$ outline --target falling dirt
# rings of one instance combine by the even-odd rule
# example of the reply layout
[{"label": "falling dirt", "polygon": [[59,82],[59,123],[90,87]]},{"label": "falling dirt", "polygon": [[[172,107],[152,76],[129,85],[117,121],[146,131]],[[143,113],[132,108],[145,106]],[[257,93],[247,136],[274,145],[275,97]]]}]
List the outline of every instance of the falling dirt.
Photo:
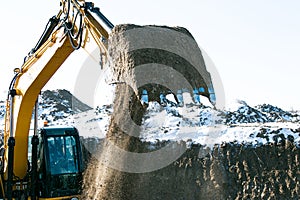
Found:
[{"label": "falling dirt", "polygon": [[[172,199],[176,200],[205,199],[209,200],[240,199],[299,199],[300,193],[300,152],[293,142],[285,140],[279,144],[269,144],[255,147],[232,143],[217,145],[212,149],[208,149],[196,144],[187,149],[180,157],[164,167],[153,171],[135,173],[128,171],[130,167],[134,169],[135,166],[147,166],[147,160],[140,160],[133,164],[125,152],[146,153],[161,148],[167,142],[159,142],[154,145],[138,140],[139,130],[145,110],[145,105],[141,105],[140,96],[142,89],[148,89],[150,100],[159,100],[159,93],[169,93],[171,88],[165,87],[161,84],[150,83],[140,87],[140,82],[144,76],[133,70],[137,66],[153,62],[171,66],[186,78],[190,87],[204,87],[207,92],[203,94],[209,97],[208,86],[211,82],[209,73],[206,71],[204,62],[200,52],[199,69],[188,67],[188,61],[161,50],[156,51],[149,47],[137,50],[130,49],[134,44],[125,36],[128,30],[142,28],[134,25],[120,25],[115,28],[109,42],[109,50],[116,89],[113,107],[114,109],[106,139],[93,142],[98,144],[97,149],[98,153],[93,155],[85,172],[83,185],[84,189],[82,199],[125,200],[149,200]],[[178,31],[192,39],[191,33],[182,28],[156,27],[151,26],[151,29],[158,29],[162,35],[167,35],[168,31]],[[185,38],[161,38],[158,34],[159,41],[172,41],[186,50],[194,50],[186,48],[191,44],[179,44]],[[179,142],[179,146],[186,147],[185,142]],[[179,82],[179,88],[173,87],[171,92],[182,87]],[[174,82],[173,86],[178,84]],[[150,30],[149,34],[153,34]]]}]

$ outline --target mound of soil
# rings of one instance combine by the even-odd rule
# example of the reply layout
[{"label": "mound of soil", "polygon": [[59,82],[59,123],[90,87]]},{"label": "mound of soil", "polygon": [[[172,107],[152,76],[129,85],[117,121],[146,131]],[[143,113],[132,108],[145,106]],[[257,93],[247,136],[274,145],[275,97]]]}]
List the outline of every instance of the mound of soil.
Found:
[{"label": "mound of soil", "polygon": [[[199,199],[298,199],[300,193],[299,150],[293,143],[287,142],[276,145],[267,145],[254,148],[249,146],[230,144],[217,145],[214,149],[208,150],[200,145],[193,145],[188,149],[176,160],[163,168],[147,172],[134,172],[137,167],[150,165],[149,160],[132,160],[131,153],[145,153],[163,147],[166,143],[160,142],[154,147],[142,142],[138,139],[142,118],[145,112],[145,106],[141,104],[140,95],[143,90],[148,90],[149,100],[159,100],[160,93],[174,93],[179,89],[186,88],[192,91],[193,88],[204,88],[203,95],[209,97],[209,88],[211,84],[211,78],[205,67],[202,55],[194,39],[186,29],[178,27],[174,28],[153,26],[119,25],[113,30],[109,42],[110,66],[113,71],[116,88],[112,117],[106,139],[99,142],[98,151],[91,160],[85,173],[83,199],[131,200],[136,199],[144,200],[172,199],[176,200]],[[185,143],[181,143],[177,146],[187,147]],[[133,171],[128,171],[129,167]]]},{"label": "mound of soil", "polygon": [[[176,200],[197,199],[209,200],[240,199],[281,199],[285,200],[294,199],[299,199],[300,191],[300,173],[299,166],[300,150],[294,144],[289,141],[285,141],[279,144],[269,144],[256,147],[230,143],[217,145],[211,150],[199,145],[193,145],[178,159],[171,164],[161,169],[148,173],[127,173],[109,168],[102,164],[97,163],[89,166],[85,182],[88,192],[84,199],[136,199],[149,200],[172,199]],[[107,179],[98,173],[104,170],[110,177]],[[105,146],[106,141],[104,140],[99,143],[101,147]],[[155,144],[159,148],[161,143]],[[144,146],[149,145],[144,142]]]}]

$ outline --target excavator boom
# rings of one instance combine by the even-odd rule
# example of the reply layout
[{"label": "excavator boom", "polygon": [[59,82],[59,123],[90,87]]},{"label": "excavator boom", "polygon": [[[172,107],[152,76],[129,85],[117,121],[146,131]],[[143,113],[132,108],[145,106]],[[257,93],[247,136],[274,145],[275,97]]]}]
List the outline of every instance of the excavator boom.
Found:
[{"label": "excavator boom", "polygon": [[[107,55],[107,45],[103,41],[107,40],[109,35],[105,28],[96,19],[92,13],[98,16],[109,29],[113,29],[113,24],[100,12],[99,8],[95,8],[93,3],[75,0],[63,0],[61,3],[61,8],[58,14],[50,19],[42,36],[35,47],[29,53],[21,67],[15,70],[15,75],[10,85],[7,101],[4,136],[4,145],[0,153],[2,163],[1,168],[3,175],[1,181],[2,197],[12,199],[17,192],[13,192],[21,189],[15,185],[27,185],[24,183],[30,181],[28,166],[28,142],[30,125],[34,106],[40,92],[44,86],[72,53],[84,46],[91,39],[97,44],[102,55]],[[25,186],[24,191],[19,193],[26,196],[25,190],[30,190]]]}]

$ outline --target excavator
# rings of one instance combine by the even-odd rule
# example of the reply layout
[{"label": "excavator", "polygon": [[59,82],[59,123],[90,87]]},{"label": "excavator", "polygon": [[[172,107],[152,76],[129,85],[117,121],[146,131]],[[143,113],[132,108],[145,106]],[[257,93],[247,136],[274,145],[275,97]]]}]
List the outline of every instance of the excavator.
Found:
[{"label": "excavator", "polygon": [[[105,57],[107,54],[107,41],[109,36],[108,32],[115,26],[101,13],[99,8],[94,6],[94,3],[81,0],[61,0],[58,14],[52,17],[47,24],[45,30],[35,46],[28,54],[25,58],[22,67],[14,69],[14,75],[9,87],[9,91],[7,97],[5,121],[3,140],[3,145],[0,150],[0,199],[54,199],[70,199],[75,200],[80,198],[80,194],[82,190],[81,185],[83,177],[82,173],[84,169],[82,148],[79,137],[78,130],[74,127],[38,127],[38,97],[42,89],[64,62],[74,51],[85,47],[88,42],[94,41],[100,51],[100,57]],[[29,138],[29,134],[32,118],[33,118],[34,128],[33,135]]]}]

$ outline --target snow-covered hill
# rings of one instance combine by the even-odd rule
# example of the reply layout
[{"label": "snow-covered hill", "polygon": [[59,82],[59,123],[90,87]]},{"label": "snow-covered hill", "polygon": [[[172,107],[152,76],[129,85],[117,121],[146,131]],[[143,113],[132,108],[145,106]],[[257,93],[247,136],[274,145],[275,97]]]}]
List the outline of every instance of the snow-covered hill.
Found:
[{"label": "snow-covered hill", "polygon": [[[256,145],[271,142],[279,142],[288,139],[300,145],[300,128],[299,124],[300,120],[300,115],[296,112],[289,112],[268,104],[259,105],[254,107],[249,106],[245,101],[237,101],[232,109],[224,110],[215,110],[206,99],[205,104],[194,102],[190,94],[184,92],[184,103],[178,106],[169,95],[163,104],[156,102],[149,102],[146,113],[143,119],[141,140],[155,142],[161,140],[182,140],[205,145],[210,146],[227,142],[250,143]],[[93,109],[80,101],[67,90],[57,90],[51,91],[47,90],[42,92],[39,99],[40,104],[39,109],[39,125],[43,126],[44,121],[48,121],[48,125],[69,125],[76,126],[83,137],[96,137],[101,138],[105,137],[113,110],[112,101],[105,105],[99,105]],[[5,111],[5,102],[0,101],[0,117],[3,131],[3,119]],[[205,97],[201,97],[204,101]]]},{"label": "snow-covered hill", "polygon": [[[160,140],[180,140],[189,141],[192,143],[198,143],[211,147],[215,144],[221,144],[225,142],[250,143],[254,145],[258,145],[265,144],[269,142],[279,142],[288,139],[295,142],[300,145],[299,113],[291,113],[270,105],[261,105],[254,108],[248,105],[243,101],[238,101],[235,105],[235,109],[230,111],[224,111],[216,110],[211,107],[202,104],[198,105],[190,102],[181,107],[172,106],[170,103],[164,107],[154,101],[150,103],[144,120],[142,136],[143,140],[154,142]],[[173,110],[172,113],[168,111]]]},{"label": "snow-covered hill", "polygon": [[300,118],[299,114],[286,111],[282,110],[282,109],[272,105],[268,104],[259,105],[254,107],[249,106],[245,101],[238,101],[239,106],[238,106],[237,110],[231,111],[233,112],[227,111],[226,114],[226,118],[225,123],[228,124],[249,123],[256,123],[277,122],[299,122]]},{"label": "snow-covered hill", "polygon": [[[69,121],[71,116],[76,115],[93,109],[87,105],[83,103],[75,97],[68,91],[63,89],[59,89],[51,91],[50,90],[42,91],[39,97],[39,110],[38,108],[39,116],[39,126],[43,126],[44,122],[47,121],[48,125],[62,125],[73,124]],[[1,130],[3,130],[4,119],[5,111],[5,101],[0,101],[0,110]]]},{"label": "snow-covered hill", "polygon": [[65,90],[55,90],[53,91],[47,90],[42,92],[39,98],[39,111],[40,119],[43,120],[48,121],[49,124],[54,123],[59,120],[63,120],[71,115],[72,115],[84,112],[93,109],[87,105],[83,103],[71,94],[69,91]]}]

